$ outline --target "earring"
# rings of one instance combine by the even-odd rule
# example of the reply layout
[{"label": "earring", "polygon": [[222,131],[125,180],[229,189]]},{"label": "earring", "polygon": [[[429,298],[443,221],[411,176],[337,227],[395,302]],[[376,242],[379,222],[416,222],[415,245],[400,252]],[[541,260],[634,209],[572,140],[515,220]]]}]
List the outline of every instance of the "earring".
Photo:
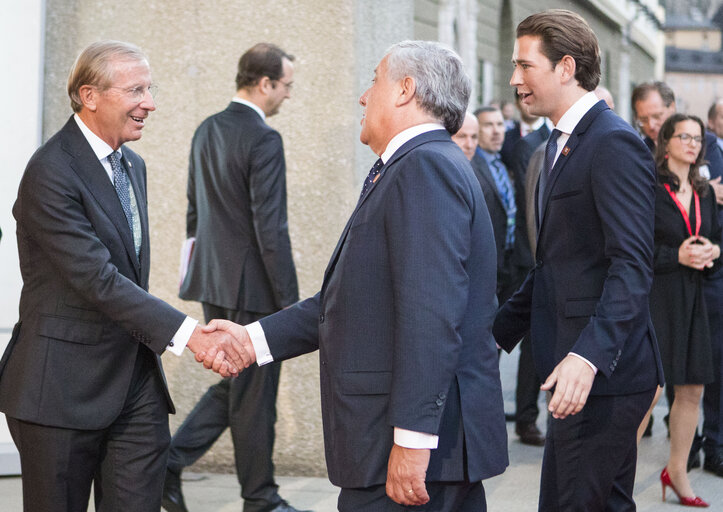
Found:
[{"label": "earring", "polygon": [[664,157],[667,161],[669,158],[669,156],[667,152],[664,156]]}]

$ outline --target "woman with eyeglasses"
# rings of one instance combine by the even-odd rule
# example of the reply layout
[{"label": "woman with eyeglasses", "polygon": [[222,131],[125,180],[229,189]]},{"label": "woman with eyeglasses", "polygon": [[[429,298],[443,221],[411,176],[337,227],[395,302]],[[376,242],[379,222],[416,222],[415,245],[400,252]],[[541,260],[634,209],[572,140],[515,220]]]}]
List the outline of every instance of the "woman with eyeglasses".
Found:
[{"label": "woman with eyeglasses", "polygon": [[[706,308],[702,289],[705,275],[714,272],[720,264],[721,227],[718,221],[715,196],[707,182],[698,172],[704,157],[704,125],[698,117],[676,113],[665,121],[659,132],[655,157],[658,183],[656,187],[654,275],[650,297],[651,313],[663,363],[666,385],[674,387],[675,398],[670,411],[670,453],[667,466],[661,472],[662,495],[665,501],[666,488],[670,487],[684,506],[709,507],[706,502],[695,495],[687,475],[687,462],[699,417],[699,405],[704,385],[713,380],[712,350]],[[642,436],[652,411],[661,393],[659,388],[653,403],[638,432],[638,440]]]}]

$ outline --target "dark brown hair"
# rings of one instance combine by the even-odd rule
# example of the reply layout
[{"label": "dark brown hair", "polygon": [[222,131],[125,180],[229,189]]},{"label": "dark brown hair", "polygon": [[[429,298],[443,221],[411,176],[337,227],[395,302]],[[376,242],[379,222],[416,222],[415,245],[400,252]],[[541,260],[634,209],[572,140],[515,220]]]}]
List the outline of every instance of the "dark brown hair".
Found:
[{"label": "dark brown hair", "polygon": [[661,98],[665,107],[670,107],[671,104],[675,102],[675,95],[672,89],[665,83],[661,81],[655,81],[653,82],[645,82],[636,86],[633,90],[631,97],[631,104],[633,116],[637,119],[636,104],[637,103],[645,100],[651,92],[657,91]]},{"label": "dark brown hair", "polygon": [[579,15],[571,11],[560,9],[551,9],[543,12],[531,15],[520,23],[517,28],[516,37],[529,36],[538,36],[541,41],[540,50],[552,63],[553,67],[567,55],[571,56],[576,63],[575,78],[581,87],[588,91],[592,91],[598,86],[601,75],[601,62],[599,46],[597,38],[587,22]]},{"label": "dark brown hair", "polygon": [[269,43],[258,43],[244,53],[239,60],[236,78],[236,84],[237,90],[244,88],[256,86],[263,77],[267,77],[273,81],[281,79],[283,75],[283,60],[284,58],[290,61],[294,61],[294,56],[286,53],[277,46]]},{"label": "dark brown hair", "polygon": [[679,113],[676,113],[669,117],[663,124],[659,132],[655,154],[655,158],[658,181],[662,183],[667,183],[671,185],[671,189],[677,191],[680,187],[680,182],[677,176],[669,169],[668,164],[666,146],[671,139],[675,131],[677,124],[684,121],[692,121],[698,124],[701,130],[701,149],[695,162],[690,167],[688,178],[694,190],[701,196],[706,196],[709,187],[707,180],[700,175],[699,169],[701,165],[705,163],[705,128],[701,119],[696,116]]}]

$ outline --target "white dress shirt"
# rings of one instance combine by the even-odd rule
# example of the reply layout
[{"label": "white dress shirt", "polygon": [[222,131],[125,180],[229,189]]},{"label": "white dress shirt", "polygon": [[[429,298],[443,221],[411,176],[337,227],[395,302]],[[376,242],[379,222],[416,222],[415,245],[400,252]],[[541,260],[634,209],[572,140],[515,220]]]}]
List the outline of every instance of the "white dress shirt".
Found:
[{"label": "white dress shirt", "polygon": [[[112,170],[108,157],[114,151],[110,146],[87,127],[76,113],[74,118],[78,126],[105,170],[112,184],[113,181]],[[193,331],[199,321],[187,316],[166,347],[167,350],[179,356],[181,355],[188,342]],[[121,157],[122,155],[120,148],[116,151]]]},{"label": "white dress shirt", "polygon": [[[409,448],[424,449],[436,449],[438,445],[438,436],[432,434],[407,430],[394,426],[394,441],[397,445]],[[443,125],[436,123],[427,123],[411,127],[399,133],[391,139],[381,157],[382,161],[386,164],[389,160],[400,147],[413,138],[424,133],[435,130],[444,130]],[[251,339],[259,366],[267,364],[273,361],[264,332],[259,322],[255,322],[245,326]]]}]

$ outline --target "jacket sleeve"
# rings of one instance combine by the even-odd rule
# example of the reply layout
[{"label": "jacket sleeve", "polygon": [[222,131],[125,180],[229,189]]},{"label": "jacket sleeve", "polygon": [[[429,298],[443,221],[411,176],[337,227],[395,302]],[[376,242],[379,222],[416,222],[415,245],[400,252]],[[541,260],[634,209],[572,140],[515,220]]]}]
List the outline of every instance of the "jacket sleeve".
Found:
[{"label": "jacket sleeve", "polygon": [[[184,320],[186,315],[145,291],[134,282],[121,274],[112,262],[111,254],[99,237],[87,211],[93,209],[93,215],[104,215],[98,210],[98,205],[85,205],[84,201],[92,201],[90,194],[80,194],[81,185],[78,179],[68,179],[67,169],[56,168],[53,162],[32,162],[26,171],[19,190],[19,198],[14,212],[20,230],[34,241],[62,279],[77,293],[113,322],[121,326],[139,340],[144,342],[157,353],[161,354]],[[122,244],[118,238],[117,250],[124,251]]]},{"label": "jacket sleeve", "polygon": [[580,334],[571,351],[591,361],[606,377],[610,376],[612,364],[621,354],[632,331],[645,321],[653,272],[655,201],[655,173],[653,161],[649,153],[635,134],[629,131],[620,130],[614,132],[598,145],[596,153],[592,159],[595,167],[591,172],[591,182],[594,204],[600,220],[604,239],[604,255],[610,262],[599,302],[589,322]]},{"label": "jacket sleeve", "polygon": [[286,188],[286,172],[283,145],[280,135],[274,131],[270,131],[262,137],[252,149],[250,166],[249,189],[254,230],[263,263],[271,284],[276,306],[280,309],[290,305],[298,300],[298,287],[288,231]]}]

